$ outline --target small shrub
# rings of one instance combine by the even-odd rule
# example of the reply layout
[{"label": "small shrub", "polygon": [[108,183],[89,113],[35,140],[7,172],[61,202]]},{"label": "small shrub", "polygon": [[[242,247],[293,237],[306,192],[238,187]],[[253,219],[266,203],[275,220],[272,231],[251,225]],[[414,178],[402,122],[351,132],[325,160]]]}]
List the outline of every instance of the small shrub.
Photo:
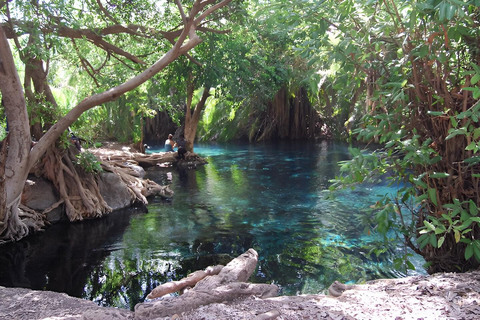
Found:
[{"label": "small shrub", "polygon": [[77,159],[76,164],[83,168],[85,172],[90,173],[98,173],[103,171],[101,164],[95,156],[95,155],[88,151],[87,151],[79,153],[76,157]]}]

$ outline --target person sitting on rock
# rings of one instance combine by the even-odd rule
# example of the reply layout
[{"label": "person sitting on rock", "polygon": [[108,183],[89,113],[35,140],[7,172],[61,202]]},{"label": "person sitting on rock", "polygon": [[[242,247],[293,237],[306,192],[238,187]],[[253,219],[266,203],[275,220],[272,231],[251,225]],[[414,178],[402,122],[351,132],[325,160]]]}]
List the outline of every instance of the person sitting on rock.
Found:
[{"label": "person sitting on rock", "polygon": [[171,134],[169,134],[167,140],[165,142],[165,151],[168,152],[172,152],[175,150],[173,150],[175,145],[175,141],[173,139],[173,135]]}]

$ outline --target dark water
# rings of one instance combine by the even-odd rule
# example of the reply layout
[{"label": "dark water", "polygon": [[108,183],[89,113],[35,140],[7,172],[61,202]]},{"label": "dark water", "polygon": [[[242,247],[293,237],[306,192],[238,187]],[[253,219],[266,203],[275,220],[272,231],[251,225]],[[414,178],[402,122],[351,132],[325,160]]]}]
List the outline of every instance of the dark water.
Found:
[{"label": "dark water", "polygon": [[[393,256],[401,250],[399,243],[391,243],[380,256],[371,253],[372,249],[384,247],[381,237],[366,234],[358,218],[362,209],[374,203],[380,194],[391,193],[396,190],[384,184],[368,185],[338,193],[334,200],[328,198],[328,180],[338,174],[337,162],[348,158],[347,145],[328,142],[285,142],[256,145],[198,145],[194,151],[208,159],[208,164],[193,170],[179,171],[175,168],[154,168],[147,171],[148,177],[162,184],[169,184],[175,193],[171,199],[152,198],[147,213],[132,209],[119,211],[103,219],[78,223],[54,225],[41,235],[31,237],[20,242],[0,247],[0,285],[57,291],[95,301],[102,305],[132,308],[160,283],[180,279],[189,273],[216,264],[224,264],[250,248],[256,249],[259,254],[258,268],[252,277],[251,282],[274,283],[280,286],[283,294],[291,295],[323,292],[333,281],[356,282],[380,278],[402,277],[406,274],[393,268]],[[414,256],[412,261],[418,268],[407,275],[424,274],[422,258]]]}]

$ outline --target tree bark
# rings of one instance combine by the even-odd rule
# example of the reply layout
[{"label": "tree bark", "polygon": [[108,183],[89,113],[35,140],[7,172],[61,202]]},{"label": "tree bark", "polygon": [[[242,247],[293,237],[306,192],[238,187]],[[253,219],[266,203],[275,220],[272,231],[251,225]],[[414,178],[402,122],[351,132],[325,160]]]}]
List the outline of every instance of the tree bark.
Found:
[{"label": "tree bark", "polygon": [[5,163],[7,156],[7,141],[8,137],[1,141],[0,144],[0,230],[2,230],[3,221],[4,221],[6,214],[6,199],[5,176]]},{"label": "tree bark", "polygon": [[0,31],[0,88],[9,127],[8,151],[5,162],[5,190],[6,207],[0,220],[0,240],[6,232],[8,236],[14,239],[19,239],[29,232],[19,218],[18,206],[20,202],[20,198],[30,167],[29,151],[31,144],[30,131],[28,118],[22,86],[18,75],[8,41],[2,28]]},{"label": "tree bark", "polygon": [[[48,68],[44,67],[43,61],[37,56],[29,52],[23,59],[25,63],[25,79],[24,83],[26,99],[27,104],[31,107],[30,116],[33,118],[38,118],[34,121],[31,121],[31,134],[37,141],[43,136],[43,132],[48,130],[56,120],[58,108],[57,104],[47,80],[48,72]],[[28,42],[28,46],[35,46],[35,43],[39,41],[37,37],[38,36],[30,35]],[[39,118],[43,119],[43,125]]]},{"label": "tree bark", "polygon": [[195,287],[191,290],[178,297],[172,297],[152,302],[142,303],[135,306],[135,319],[154,319],[160,317],[171,316],[195,309],[203,305],[214,303],[219,303],[253,295],[264,298],[276,296],[278,293],[278,286],[269,284],[251,284],[246,282],[255,269],[258,259],[258,254],[253,248],[249,250],[229,263],[220,271],[218,275],[209,276],[197,283]]}]

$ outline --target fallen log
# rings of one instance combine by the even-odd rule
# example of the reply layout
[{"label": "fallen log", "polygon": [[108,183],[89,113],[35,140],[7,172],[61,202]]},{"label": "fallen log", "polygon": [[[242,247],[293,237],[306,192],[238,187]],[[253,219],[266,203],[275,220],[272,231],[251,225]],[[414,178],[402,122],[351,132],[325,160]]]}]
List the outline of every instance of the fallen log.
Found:
[{"label": "fallen log", "polygon": [[177,152],[162,152],[146,154],[130,150],[130,148],[125,148],[113,150],[106,148],[90,148],[89,151],[95,155],[101,161],[124,163],[128,161],[133,161],[145,168],[165,164],[178,164],[179,162],[188,163],[191,165],[197,165],[206,164],[206,160],[200,157],[196,154],[192,152],[188,152],[185,156],[185,160],[179,160]]},{"label": "fallen log", "polygon": [[149,299],[154,299],[163,296],[167,294],[176,292],[181,290],[187,287],[191,287],[195,286],[198,282],[208,276],[213,275],[217,275],[221,270],[225,266],[218,265],[214,267],[209,267],[204,270],[206,271],[201,270],[191,273],[187,277],[182,279],[178,281],[173,281],[160,285],[153,289],[151,293],[146,297]]},{"label": "fallen log", "polygon": [[208,276],[196,283],[195,287],[178,297],[169,297],[149,302],[142,303],[135,306],[135,319],[154,319],[160,317],[165,317],[193,310],[203,305],[225,302],[254,295],[263,298],[277,296],[278,292],[278,286],[270,284],[252,284],[246,282],[255,269],[258,259],[258,253],[253,249],[249,249],[248,251],[233,260],[220,270],[217,275]]}]

